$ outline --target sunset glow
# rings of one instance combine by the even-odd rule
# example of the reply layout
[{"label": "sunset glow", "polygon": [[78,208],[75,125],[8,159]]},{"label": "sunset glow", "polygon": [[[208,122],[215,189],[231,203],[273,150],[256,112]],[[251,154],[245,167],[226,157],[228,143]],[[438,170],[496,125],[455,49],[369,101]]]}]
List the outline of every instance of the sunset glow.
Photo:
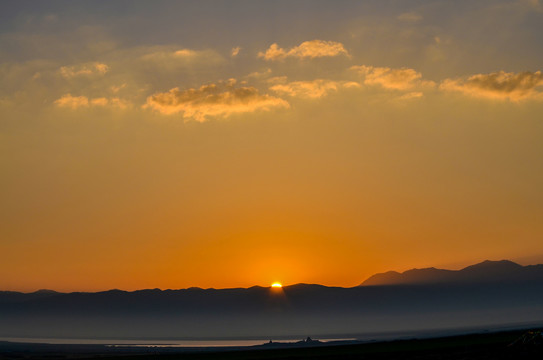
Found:
[{"label": "sunset glow", "polygon": [[543,1],[503,0],[468,2],[426,1],[141,1],[95,2],[47,1],[39,2],[1,1],[0,5],[0,200],[0,290],[33,291],[46,288],[60,291],[265,287],[277,278],[287,285],[302,283],[352,287],[378,272],[433,266],[454,269],[488,259],[510,259],[526,265],[543,259],[543,49],[539,34],[543,34]]},{"label": "sunset glow", "polygon": [[277,282],[275,283],[274,283],[270,286],[273,288],[282,288],[282,284]]}]

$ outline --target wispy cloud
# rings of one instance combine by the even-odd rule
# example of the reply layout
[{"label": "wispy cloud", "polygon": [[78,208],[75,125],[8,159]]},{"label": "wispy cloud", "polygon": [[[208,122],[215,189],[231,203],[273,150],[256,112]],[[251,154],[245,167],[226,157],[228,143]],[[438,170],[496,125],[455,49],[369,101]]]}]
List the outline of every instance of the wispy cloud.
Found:
[{"label": "wispy cloud", "polygon": [[73,96],[70,94],[65,94],[58,99],[54,102],[57,106],[62,107],[68,108],[75,109],[82,107],[88,107],[89,105],[89,100],[87,97],[83,96]]},{"label": "wispy cloud", "polygon": [[205,121],[208,117],[222,117],[224,118],[237,113],[248,113],[260,110],[264,111],[268,111],[274,108],[288,108],[289,104],[285,100],[265,94],[261,94],[255,87],[235,87],[235,79],[225,83],[221,82],[204,85],[197,89],[193,88],[185,90],[174,88],[166,92],[158,93],[148,97],[144,107],[153,109],[163,114],[174,114],[182,112],[185,119],[193,119],[201,122]]},{"label": "wispy cloud", "polygon": [[176,59],[193,59],[199,56],[203,55],[201,51],[197,51],[190,49],[180,49],[178,50],[170,51],[160,50],[151,52],[146,54],[142,56],[142,59],[149,60],[156,60],[173,58]]},{"label": "wispy cloud", "polygon": [[397,98],[397,100],[403,101],[408,100],[419,99],[425,96],[424,95],[422,92],[418,92],[418,91],[416,92],[410,92],[403,95]]},{"label": "wispy cloud", "polygon": [[314,40],[306,41],[297,46],[287,49],[280,48],[277,43],[272,44],[265,52],[259,52],[258,57],[271,61],[278,60],[282,60],[288,57],[301,58],[333,57],[342,55],[349,56],[349,54],[342,43],[332,41]]},{"label": "wispy cloud", "polygon": [[421,21],[423,18],[421,15],[415,12],[405,12],[407,13],[403,13],[398,16],[397,19],[401,21],[414,23],[415,22]]},{"label": "wispy cloud", "polygon": [[95,63],[90,63],[78,65],[70,66],[62,66],[59,70],[60,75],[66,79],[70,79],[76,77],[84,76],[103,75],[108,72],[109,66],[103,63],[97,62],[93,62]]},{"label": "wispy cloud", "polygon": [[444,80],[440,85],[440,89],[446,91],[457,91],[469,96],[501,100],[507,100],[515,102],[535,98],[543,100],[543,93],[536,88],[543,86],[543,75],[542,71],[530,72],[510,73],[502,71],[492,73],[473,75],[467,78],[451,79]]},{"label": "wispy cloud", "polygon": [[98,107],[107,107],[105,106],[113,107],[121,109],[125,109],[131,106],[131,103],[128,101],[117,97],[107,98],[105,97],[89,98],[85,96],[74,96],[69,93],[63,95],[58,99],[54,101],[55,105],[62,108],[68,108],[73,110],[81,108]]},{"label": "wispy cloud", "polygon": [[240,53],[241,49],[241,47],[237,46],[239,47],[235,47],[231,49],[231,57],[235,57]]},{"label": "wispy cloud", "polygon": [[378,85],[386,89],[395,90],[408,90],[416,87],[423,86],[433,87],[436,84],[434,82],[422,80],[422,75],[421,73],[409,68],[400,68],[378,67],[360,65],[362,66],[352,66],[351,69],[356,71],[364,77],[364,85]]},{"label": "wispy cloud", "polygon": [[249,78],[258,79],[268,78],[271,75],[272,71],[270,68],[268,68],[262,71],[256,71],[249,74],[245,76],[245,78]]},{"label": "wispy cloud", "polygon": [[325,96],[332,91],[336,91],[340,88],[359,87],[361,86],[355,82],[341,82],[323,79],[318,79],[310,81],[297,81],[281,84],[274,85],[269,88],[275,92],[295,97],[310,98],[320,98]]},{"label": "wispy cloud", "polygon": [[173,69],[181,67],[215,65],[224,61],[224,59],[218,52],[209,49],[205,50],[197,50],[184,48],[180,49],[176,49],[169,46],[158,46],[147,49],[145,53],[139,58],[145,62],[151,63],[165,69]]}]

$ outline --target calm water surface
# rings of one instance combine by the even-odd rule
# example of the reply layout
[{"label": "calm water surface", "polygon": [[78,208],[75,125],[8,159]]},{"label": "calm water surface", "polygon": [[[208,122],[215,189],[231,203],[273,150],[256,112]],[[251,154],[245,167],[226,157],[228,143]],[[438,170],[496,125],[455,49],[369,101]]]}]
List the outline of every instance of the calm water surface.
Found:
[{"label": "calm water surface", "polygon": [[[120,347],[235,347],[261,345],[270,341],[270,339],[233,340],[135,340],[97,339],[75,339],[53,338],[32,338],[2,337],[0,341],[5,341],[23,343],[56,344],[73,344],[96,345],[106,345]],[[317,339],[321,341],[341,341],[356,340],[353,338],[344,338],[340,339]],[[284,339],[273,339],[273,342],[280,342],[284,343],[291,342],[296,342],[302,340]]]}]

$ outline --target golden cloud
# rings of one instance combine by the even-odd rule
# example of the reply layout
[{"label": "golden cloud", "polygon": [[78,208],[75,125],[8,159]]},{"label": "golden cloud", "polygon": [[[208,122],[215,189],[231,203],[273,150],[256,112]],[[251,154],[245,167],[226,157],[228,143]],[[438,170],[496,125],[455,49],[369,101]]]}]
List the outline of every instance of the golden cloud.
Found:
[{"label": "golden cloud", "polygon": [[235,47],[231,49],[231,57],[236,57],[239,53],[241,51],[241,47],[237,46],[239,47]]},{"label": "golden cloud", "polygon": [[104,97],[99,97],[101,98],[95,98],[90,100],[90,104],[96,106],[106,106],[108,103],[108,99]]},{"label": "golden cloud", "polygon": [[297,46],[287,50],[281,48],[275,43],[270,46],[265,52],[259,52],[257,56],[266,60],[282,60],[288,57],[303,58],[332,57],[343,55],[349,56],[349,54],[342,44],[338,42],[318,40],[313,40],[309,41],[306,41]]},{"label": "golden cloud", "polygon": [[421,92],[409,92],[397,98],[397,100],[402,101],[412,100],[417,99],[424,97],[424,94]]},{"label": "golden cloud", "polygon": [[538,87],[543,86],[543,74],[541,71],[531,72],[509,73],[502,71],[486,74],[478,74],[471,76],[466,79],[446,79],[440,84],[440,89],[447,91],[454,91],[461,92],[470,96],[500,100],[507,100],[515,102],[530,99],[543,99],[543,93],[537,90]]},{"label": "golden cloud", "polygon": [[245,78],[249,78],[260,79],[264,78],[269,77],[272,72],[273,71],[269,68],[265,69],[267,70],[253,72],[245,76]]},{"label": "golden cloud", "polygon": [[272,84],[286,84],[288,81],[288,77],[286,76],[274,76],[276,77],[272,77],[266,80],[267,83]]},{"label": "golden cloud", "polygon": [[76,77],[83,76],[103,75],[108,72],[109,68],[107,64],[96,62],[92,63],[73,66],[65,66],[61,67],[59,71],[62,77],[68,79]]},{"label": "golden cloud", "polygon": [[176,50],[171,51],[161,50],[151,52],[146,54],[142,56],[142,59],[147,60],[155,60],[172,59],[170,58],[179,59],[193,59],[198,56],[203,54],[202,52],[198,52],[194,50],[188,49],[182,49]]},{"label": "golden cloud", "polygon": [[146,49],[147,52],[140,57],[141,60],[148,63],[154,64],[163,68],[172,69],[179,67],[215,65],[224,61],[224,58],[214,50],[203,50],[181,49],[175,50],[175,48],[160,46]]},{"label": "golden cloud", "polygon": [[256,88],[252,87],[235,87],[235,79],[225,83],[221,83],[204,85],[197,89],[193,88],[185,90],[181,90],[177,87],[172,89],[167,92],[158,93],[148,97],[144,107],[153,109],[163,114],[174,114],[182,112],[185,119],[194,119],[201,122],[205,121],[209,117],[227,117],[233,114],[240,113],[246,113],[260,110],[267,111],[279,107],[288,108],[289,104],[285,100],[265,94],[260,94]]},{"label": "golden cloud", "polygon": [[269,89],[275,92],[290,95],[288,96],[307,98],[320,98],[328,94],[329,92],[336,91],[340,88],[359,87],[360,85],[354,82],[340,82],[322,79],[317,79],[312,81],[296,81],[282,84],[272,85]]},{"label": "golden cloud", "polygon": [[89,100],[87,97],[83,96],[73,96],[69,93],[62,96],[54,102],[57,106],[61,107],[65,107],[73,109],[76,109],[82,107],[88,107],[89,105]]},{"label": "golden cloud", "polygon": [[98,107],[107,107],[105,106],[115,107],[121,109],[125,109],[131,106],[131,103],[126,100],[117,97],[109,98],[103,97],[93,98],[89,99],[88,97],[84,96],[73,96],[69,93],[62,96],[54,102],[58,107],[69,108],[74,110],[79,108]]},{"label": "golden cloud", "polygon": [[115,107],[121,109],[126,109],[132,107],[132,103],[126,100],[117,97],[113,97],[108,99],[108,104],[113,107]]},{"label": "golden cloud", "polygon": [[123,89],[126,88],[127,84],[125,83],[122,84],[117,86],[113,85],[110,88],[111,92],[116,93],[117,93]]},{"label": "golden cloud", "polygon": [[385,89],[398,90],[407,90],[421,86],[432,86],[436,85],[430,81],[425,81],[421,80],[422,76],[421,73],[409,68],[400,68],[378,67],[360,65],[362,66],[352,66],[351,69],[356,71],[364,77],[364,84],[369,85],[379,85]]}]

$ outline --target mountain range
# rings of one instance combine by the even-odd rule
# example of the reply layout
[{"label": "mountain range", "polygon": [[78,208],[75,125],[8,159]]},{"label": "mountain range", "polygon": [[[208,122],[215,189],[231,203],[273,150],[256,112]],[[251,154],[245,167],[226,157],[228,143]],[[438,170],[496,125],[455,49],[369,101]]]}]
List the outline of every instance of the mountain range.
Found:
[{"label": "mountain range", "polygon": [[543,265],[535,265],[523,266],[508,260],[494,261],[486,261],[466,267],[460,270],[449,270],[433,268],[413,269],[400,273],[393,271],[375,274],[360,284],[360,286],[379,285],[399,285],[432,284],[470,284],[468,283],[510,282],[543,281]]},{"label": "mountain range", "polygon": [[193,288],[177,290],[141,290],[131,292],[116,290],[93,293],[62,293],[46,290],[30,293],[0,292],[0,337],[115,338],[200,338],[265,338],[343,336],[381,332],[435,329],[448,329],[458,327],[483,327],[530,322],[543,322],[543,265],[522,266],[509,261],[487,261],[457,271],[434,269],[413,269],[403,273],[391,272],[374,275],[356,287],[346,288],[307,284],[298,284],[277,289],[268,287],[259,287],[228,289],[209,289]]}]

